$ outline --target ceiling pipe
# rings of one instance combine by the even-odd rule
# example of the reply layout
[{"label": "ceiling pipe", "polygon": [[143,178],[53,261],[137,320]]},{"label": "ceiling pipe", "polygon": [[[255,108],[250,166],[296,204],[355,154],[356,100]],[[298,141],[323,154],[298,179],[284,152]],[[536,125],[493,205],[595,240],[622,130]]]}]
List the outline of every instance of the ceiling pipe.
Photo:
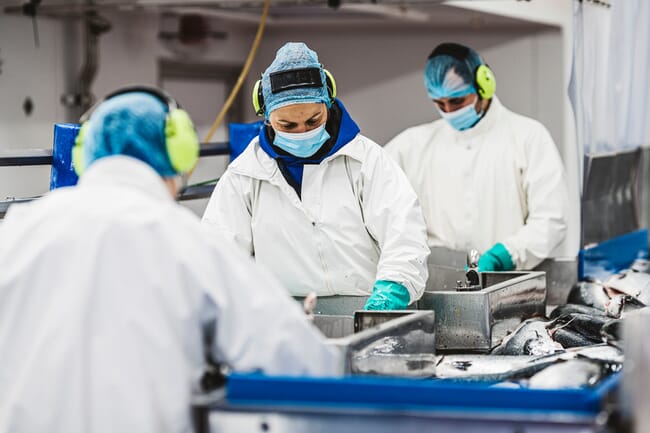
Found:
[{"label": "ceiling pipe", "polygon": [[64,94],[61,99],[63,105],[72,110],[77,111],[79,115],[89,109],[93,104],[95,99],[91,90],[92,84],[96,76],[99,63],[99,39],[102,34],[108,32],[111,28],[110,22],[95,12],[87,12],[84,16],[83,26],[84,38],[84,62],[81,68],[78,79],[76,83],[76,90],[71,93]]}]

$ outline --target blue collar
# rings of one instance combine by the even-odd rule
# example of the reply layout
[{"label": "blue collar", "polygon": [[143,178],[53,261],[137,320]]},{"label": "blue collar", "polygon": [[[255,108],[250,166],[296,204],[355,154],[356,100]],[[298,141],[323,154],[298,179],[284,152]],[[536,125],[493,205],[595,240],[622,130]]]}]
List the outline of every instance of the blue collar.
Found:
[{"label": "blue collar", "polygon": [[[331,137],[316,154],[308,158],[301,158],[288,154],[272,144],[271,139],[267,132],[268,126],[261,129],[259,135],[259,142],[261,147],[268,155],[274,159],[281,159],[293,164],[300,163],[304,164],[308,163],[312,164],[316,164],[335,153],[354,138],[360,131],[358,126],[351,117],[341,102],[337,99],[330,110],[330,118],[327,123],[326,128]],[[334,143],[331,142],[335,139]]]},{"label": "blue collar", "polygon": [[353,139],[360,131],[358,126],[351,117],[341,102],[337,98],[329,111],[329,118],[326,125],[326,129],[331,137],[321,148],[316,154],[308,158],[301,158],[288,154],[272,144],[271,138],[269,133],[272,133],[272,128],[268,126],[264,127],[260,130],[259,137],[260,147],[272,158],[276,160],[281,171],[287,181],[296,191],[300,197],[300,188],[302,181],[303,168],[305,164],[317,164],[321,162],[326,158],[334,154]]}]

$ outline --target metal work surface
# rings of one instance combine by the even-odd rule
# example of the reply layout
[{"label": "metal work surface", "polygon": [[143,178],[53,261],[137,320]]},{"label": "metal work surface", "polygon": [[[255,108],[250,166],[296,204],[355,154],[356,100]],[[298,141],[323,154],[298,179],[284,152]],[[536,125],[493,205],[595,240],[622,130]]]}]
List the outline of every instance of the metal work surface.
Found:
[{"label": "metal work surface", "polygon": [[[336,315],[352,317],[357,310],[362,310],[368,298],[367,296],[341,296],[318,297],[314,311],[314,315]],[[304,301],[305,297],[294,297],[301,305]]]},{"label": "metal work surface", "polygon": [[469,351],[488,352],[492,346],[492,328],[497,322],[513,318],[524,318],[545,314],[546,284],[544,272],[499,272],[497,273],[481,273],[483,289],[476,291],[466,291],[446,290],[425,292],[419,303],[420,310],[433,310],[436,314],[436,349],[448,351]]},{"label": "metal work surface", "polygon": [[209,433],[244,432],[251,433],[255,432],[356,433],[401,433],[429,431],[439,433],[511,433],[515,432],[538,433],[554,432],[581,433],[601,431],[600,421],[593,417],[579,417],[567,415],[545,416],[536,417],[532,414],[522,414],[518,416],[470,412],[451,414],[428,414],[403,412],[399,413],[339,411],[335,412],[318,411],[308,412],[275,411],[259,412],[234,411],[225,409],[212,411],[209,416]]},{"label": "metal work surface", "polygon": [[[464,280],[467,253],[443,247],[432,247],[428,262],[429,277],[426,284],[425,291],[448,290],[454,289],[457,280]],[[546,272],[547,294],[547,302],[556,305],[565,303],[569,290],[578,280],[578,261],[576,257],[569,257],[565,258],[547,258],[532,270]]]}]

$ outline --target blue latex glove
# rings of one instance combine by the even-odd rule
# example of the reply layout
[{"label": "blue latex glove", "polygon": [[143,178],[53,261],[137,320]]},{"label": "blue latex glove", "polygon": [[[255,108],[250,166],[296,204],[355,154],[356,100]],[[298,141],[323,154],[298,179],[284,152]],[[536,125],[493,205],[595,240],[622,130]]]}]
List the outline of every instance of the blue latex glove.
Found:
[{"label": "blue latex glove", "polygon": [[478,262],[478,272],[507,271],[513,270],[515,266],[509,253],[502,243],[497,243],[482,255],[481,256]]},{"label": "blue latex glove", "polygon": [[406,287],[398,283],[384,280],[377,280],[374,285],[373,292],[367,301],[364,307],[365,310],[399,310],[406,309],[410,300],[410,295]]}]

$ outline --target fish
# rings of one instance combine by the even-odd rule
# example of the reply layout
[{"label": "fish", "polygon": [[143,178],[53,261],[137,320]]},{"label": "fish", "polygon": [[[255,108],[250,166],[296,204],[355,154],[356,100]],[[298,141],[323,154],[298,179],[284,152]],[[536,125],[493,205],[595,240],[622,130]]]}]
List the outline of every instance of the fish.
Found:
[{"label": "fish", "polygon": [[618,342],[622,340],[623,321],[619,319],[612,319],[605,323],[601,328],[600,333],[603,340],[609,344],[613,344],[618,347]]},{"label": "fish", "polygon": [[586,314],[592,316],[601,316],[606,317],[605,311],[592,307],[580,304],[567,303],[569,304],[564,304],[557,307],[550,313],[549,318],[554,319],[568,314],[575,313]]},{"label": "fish", "polygon": [[576,359],[583,358],[599,362],[603,364],[617,364],[622,366],[624,359],[624,355],[622,350],[616,347],[603,343],[585,347],[567,349],[566,354],[568,356],[573,355]]},{"label": "fish", "polygon": [[572,359],[570,360],[556,363],[545,368],[528,379],[527,384],[529,388],[540,389],[555,389],[578,388],[593,386],[603,377],[603,369],[599,363],[591,360],[583,359]]},{"label": "fish", "polygon": [[644,259],[636,259],[629,268],[631,271],[638,272],[650,273],[650,260]]},{"label": "fish", "polygon": [[588,346],[596,344],[600,342],[600,340],[594,340],[587,337],[578,332],[562,327],[555,328],[551,332],[551,336],[555,342],[559,343],[563,348],[568,348],[577,347]]},{"label": "fish", "polygon": [[516,380],[529,377],[534,374],[557,361],[557,356],[546,356],[542,357],[532,356],[500,356],[467,354],[465,355],[441,355],[436,368],[435,378],[450,380],[478,382],[501,382],[509,380]]},{"label": "fish", "polygon": [[616,290],[616,291],[632,297],[636,299],[645,305],[650,305],[650,274],[640,272],[628,271],[630,270],[610,276],[604,283],[607,288]]},{"label": "fish", "polygon": [[[562,315],[556,318],[552,321],[551,326],[552,329],[563,328],[576,332],[589,339],[595,342],[602,342],[602,337],[600,331],[604,324],[614,319],[612,319],[604,315],[595,315],[573,312]],[[553,338],[553,330],[551,330],[551,335]]]},{"label": "fish", "polygon": [[499,346],[495,347],[490,354],[495,355],[546,355],[555,353],[564,349],[552,339],[547,330],[547,322],[536,318],[532,318],[524,321],[510,334],[505,337]]},{"label": "fish", "polygon": [[608,292],[606,285],[597,281],[580,281],[571,288],[567,299],[567,303],[584,305],[604,311],[608,316],[619,318],[624,304],[625,297],[614,293]]}]

